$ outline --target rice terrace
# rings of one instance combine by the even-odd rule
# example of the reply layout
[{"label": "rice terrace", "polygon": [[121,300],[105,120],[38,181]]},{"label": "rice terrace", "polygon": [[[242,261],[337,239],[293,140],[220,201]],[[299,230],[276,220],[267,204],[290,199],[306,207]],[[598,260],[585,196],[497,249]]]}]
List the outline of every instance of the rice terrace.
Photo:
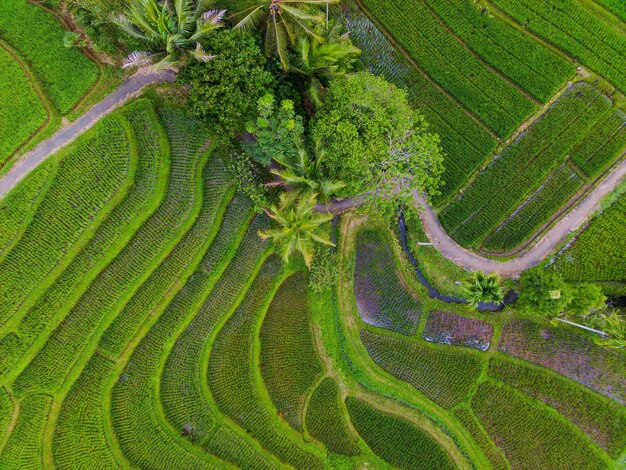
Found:
[{"label": "rice terrace", "polygon": [[0,5],[0,470],[61,469],[439,469],[626,470],[626,0],[1,0]]}]

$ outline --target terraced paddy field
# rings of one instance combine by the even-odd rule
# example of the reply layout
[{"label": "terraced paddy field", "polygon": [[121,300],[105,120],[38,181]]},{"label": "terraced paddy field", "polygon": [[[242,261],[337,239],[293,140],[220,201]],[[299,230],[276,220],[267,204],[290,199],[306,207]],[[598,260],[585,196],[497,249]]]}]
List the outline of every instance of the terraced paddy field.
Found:
[{"label": "terraced paddy field", "polygon": [[63,41],[65,32],[61,17],[57,17],[54,12],[27,0],[10,0],[0,4],[0,98],[5,105],[0,112],[0,173],[5,171],[14,162],[16,155],[24,152],[59,128],[63,117],[74,118],[96,100],[117,81],[113,71],[93,60],[78,48],[64,48]]}]

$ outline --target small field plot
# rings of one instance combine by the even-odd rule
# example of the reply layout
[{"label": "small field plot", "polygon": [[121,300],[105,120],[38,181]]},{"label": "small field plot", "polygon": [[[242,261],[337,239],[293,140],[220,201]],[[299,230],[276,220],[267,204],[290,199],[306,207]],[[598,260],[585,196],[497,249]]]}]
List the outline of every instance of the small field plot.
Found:
[{"label": "small field plot", "polygon": [[489,324],[480,320],[442,311],[434,311],[429,314],[423,336],[427,341],[444,344],[465,346],[483,351],[486,351],[489,347],[494,328]]},{"label": "small field plot", "polygon": [[397,416],[388,414],[375,408],[370,404],[353,397],[346,397],[346,404],[354,427],[373,452],[395,468],[407,469],[428,468],[441,470],[456,468],[450,457],[428,433],[405,420]]},{"label": "small field plot", "polygon": [[21,68],[18,62],[4,49],[0,42],[0,103],[4,103],[0,108],[0,169],[15,151],[46,122],[48,115],[40,101],[34,88],[28,77]]},{"label": "small field plot", "polygon": [[442,195],[434,198],[438,205],[455,194],[468,178],[484,161],[487,156],[495,149],[497,141],[485,128],[471,118],[469,114],[461,106],[442,91],[417,68],[412,65],[405,56],[394,47],[387,38],[358,7],[353,0],[343,0],[341,7],[341,13],[350,31],[350,37],[355,44],[362,49],[361,58],[367,70],[384,77],[399,87],[407,90],[410,101],[426,118],[429,125],[429,131],[437,133],[441,138],[441,144],[445,152]]},{"label": "small field plot", "polygon": [[306,289],[308,284],[307,277],[302,274],[295,274],[285,281],[276,294],[267,311],[260,333],[261,350],[260,355],[260,369],[271,399],[280,415],[286,419],[295,429],[302,430],[302,414],[307,393],[314,385],[324,371],[323,364],[318,356],[311,329],[311,312]]},{"label": "small field plot", "polygon": [[512,320],[504,326],[498,349],[507,354],[551,369],[573,379],[582,384],[621,403],[626,405],[626,353],[597,346],[592,340],[565,328],[557,328],[527,320]]},{"label": "small field plot", "polygon": [[607,463],[601,456],[598,450],[585,440],[575,427],[562,419],[543,404],[533,401],[512,389],[489,382],[483,382],[470,402],[474,412],[492,439],[503,452],[511,464],[511,468],[533,470],[541,468],[560,468],[593,469],[606,468]]},{"label": "small field plot", "polygon": [[618,457],[620,453],[626,444],[626,409],[615,402],[580,385],[568,379],[549,372],[543,369],[515,361],[501,355],[495,355],[489,363],[489,376],[516,388],[529,396],[539,400],[558,411],[580,428],[613,457]]},{"label": "small field plot", "polygon": [[[516,209],[535,193],[540,193],[542,184],[546,184],[545,190],[554,193],[543,197],[539,194],[533,195],[541,201],[543,211],[529,210],[531,214],[541,214],[528,220],[523,227],[518,227],[527,237],[542,223],[549,221],[550,217],[559,207],[555,205],[553,197],[558,188],[545,182],[549,175],[566,161],[568,154],[611,107],[611,102],[597,87],[584,83],[572,85],[559,99],[529,130],[506,149],[464,192],[460,197],[441,212],[440,218],[444,227],[457,241],[466,246],[477,246],[495,229],[516,214]],[[557,198],[558,204],[569,198],[576,187],[575,183],[573,187],[563,188],[564,195]],[[510,243],[515,243],[521,237],[515,234]],[[554,178],[562,178],[555,174]]]},{"label": "small field plot", "polygon": [[626,194],[624,194],[600,215],[595,218],[583,232],[579,234],[571,246],[558,255],[553,268],[562,273],[565,278],[570,281],[587,282],[591,281],[626,282],[626,249],[624,249],[624,242],[626,231]]},{"label": "small field plot", "polygon": [[469,393],[480,374],[482,367],[482,361],[475,356],[467,353],[460,349],[447,348],[446,350],[415,342],[396,338],[363,330],[360,335],[363,343],[371,357],[378,365],[392,375],[407,382],[423,393],[432,400],[446,408],[450,408],[464,399]]},{"label": "small field plot", "polygon": [[598,3],[602,5],[616,15],[622,20],[626,22],[626,4],[621,0],[594,0]]},{"label": "small field plot", "polygon": [[331,452],[348,456],[355,456],[361,454],[356,437],[348,427],[338,386],[331,378],[325,378],[314,391],[309,401],[306,416],[306,426],[309,434],[323,443],[327,448]]},{"label": "small field plot", "polygon": [[467,109],[499,136],[505,138],[512,134],[522,121],[536,110],[536,105],[511,83],[496,73],[483,61],[472,53],[457,39],[420,0],[364,0],[364,4],[381,22],[398,42],[402,45],[425,72]]},{"label": "small field plot", "polygon": [[421,306],[411,295],[399,279],[394,261],[394,256],[384,237],[373,229],[359,231],[356,238],[356,262],[354,288],[357,305],[360,314],[363,321],[371,325],[408,335],[414,334],[421,311]]},{"label": "small field plot", "polygon": [[0,38],[8,42],[28,64],[43,84],[45,90],[56,108],[61,114],[65,114],[72,109],[98,79],[99,71],[98,66],[87,58],[78,48],[66,48],[63,44],[64,30],[53,16],[39,7],[25,0],[14,0],[0,2]]},{"label": "small field plot", "polygon": [[[493,4],[523,26],[562,50],[567,54],[607,79],[622,91],[626,91],[626,37],[600,18],[592,13],[575,0],[560,0],[556,2],[546,2],[534,0],[492,0]],[[611,0],[616,5],[621,0]]]}]

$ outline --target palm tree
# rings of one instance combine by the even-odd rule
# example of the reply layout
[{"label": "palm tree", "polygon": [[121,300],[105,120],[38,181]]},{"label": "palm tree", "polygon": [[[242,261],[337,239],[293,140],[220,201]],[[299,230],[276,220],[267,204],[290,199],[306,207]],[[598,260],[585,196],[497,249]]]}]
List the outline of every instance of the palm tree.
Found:
[{"label": "palm tree", "polygon": [[469,306],[474,309],[478,309],[478,304],[482,302],[487,303],[501,303],[505,297],[500,282],[499,276],[495,274],[486,275],[481,272],[473,272],[470,276],[463,284],[462,289],[466,295],[469,302]]},{"label": "palm tree", "polygon": [[322,163],[325,157],[325,151],[319,140],[315,144],[313,158],[308,151],[300,141],[296,141],[297,151],[295,157],[283,159],[275,158],[274,160],[282,166],[282,169],[274,169],[270,171],[279,177],[280,181],[276,183],[270,183],[270,186],[283,185],[304,192],[315,193],[320,195],[324,202],[334,193],[345,186],[344,182],[335,181],[325,176],[322,171]]},{"label": "palm tree", "polygon": [[302,254],[306,265],[310,269],[316,242],[330,246],[335,245],[320,232],[321,226],[334,218],[332,214],[325,214],[315,211],[316,193],[307,193],[302,195],[295,192],[281,192],[278,208],[275,204],[266,210],[267,215],[274,220],[279,227],[259,232],[259,236],[263,239],[272,239],[284,261],[288,262],[294,251]]},{"label": "palm tree", "polygon": [[307,96],[315,108],[322,106],[324,93],[329,80],[343,75],[351,70],[354,61],[361,51],[351,43],[348,34],[340,34],[340,25],[335,25],[324,32],[318,30],[318,35],[310,37],[306,36],[300,37],[296,47],[297,61],[295,66],[290,67],[291,70],[307,77],[308,81],[307,88]]},{"label": "palm tree", "polygon": [[158,68],[172,67],[177,66],[184,57],[189,57],[204,63],[214,58],[204,50],[200,42],[212,32],[222,26],[221,20],[226,10],[209,10],[210,1],[204,0],[133,0],[126,15],[121,15],[114,19],[115,23],[128,34],[146,44],[148,51],[133,51],[124,62],[123,67],[139,67],[152,64]]},{"label": "palm tree", "polygon": [[324,23],[324,14],[315,8],[319,5],[325,5],[329,3],[338,3],[339,0],[255,0],[255,5],[231,16],[236,22],[234,28],[246,31],[258,29],[264,25],[265,29],[265,52],[268,57],[274,49],[277,53],[284,70],[288,70],[287,57],[287,45],[295,46],[299,32],[312,36],[316,36],[315,27]]}]

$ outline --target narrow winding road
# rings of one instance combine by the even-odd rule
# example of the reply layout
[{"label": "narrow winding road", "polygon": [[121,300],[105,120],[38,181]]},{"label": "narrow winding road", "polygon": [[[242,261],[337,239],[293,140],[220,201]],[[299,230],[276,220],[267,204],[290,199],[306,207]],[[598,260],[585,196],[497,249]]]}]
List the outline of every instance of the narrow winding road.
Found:
[{"label": "narrow winding road", "polygon": [[50,137],[39,144],[32,150],[23,155],[0,180],[0,200],[14,187],[42,162],[55,153],[73,141],[97,123],[100,119],[125,103],[131,98],[139,94],[145,86],[160,82],[172,82],[176,79],[173,71],[165,70],[163,71],[152,71],[137,73],[123,82],[117,89],[91,108],[88,112],[66,127],[60,130]]},{"label": "narrow winding road", "polygon": [[[617,187],[626,175],[626,159],[623,159],[606,178],[549,230],[543,234],[531,248],[517,257],[506,261],[499,261],[483,257],[460,246],[446,233],[432,209],[418,192],[414,192],[414,203],[420,212],[425,232],[435,248],[444,256],[467,270],[473,271],[498,272],[505,276],[513,276],[540,263],[572,232],[579,228],[598,209],[603,198]],[[22,156],[8,172],[0,178],[0,200],[42,162],[59,150],[73,141],[97,123],[100,119],[138,94],[149,84],[161,82],[173,82],[176,76],[173,72],[166,70],[137,74],[123,82],[116,90],[99,103],[93,106],[88,112],[73,123],[39,144],[36,148]],[[317,210],[327,210],[333,213],[340,213],[362,204],[362,198],[337,200],[327,205],[318,204]]]}]

